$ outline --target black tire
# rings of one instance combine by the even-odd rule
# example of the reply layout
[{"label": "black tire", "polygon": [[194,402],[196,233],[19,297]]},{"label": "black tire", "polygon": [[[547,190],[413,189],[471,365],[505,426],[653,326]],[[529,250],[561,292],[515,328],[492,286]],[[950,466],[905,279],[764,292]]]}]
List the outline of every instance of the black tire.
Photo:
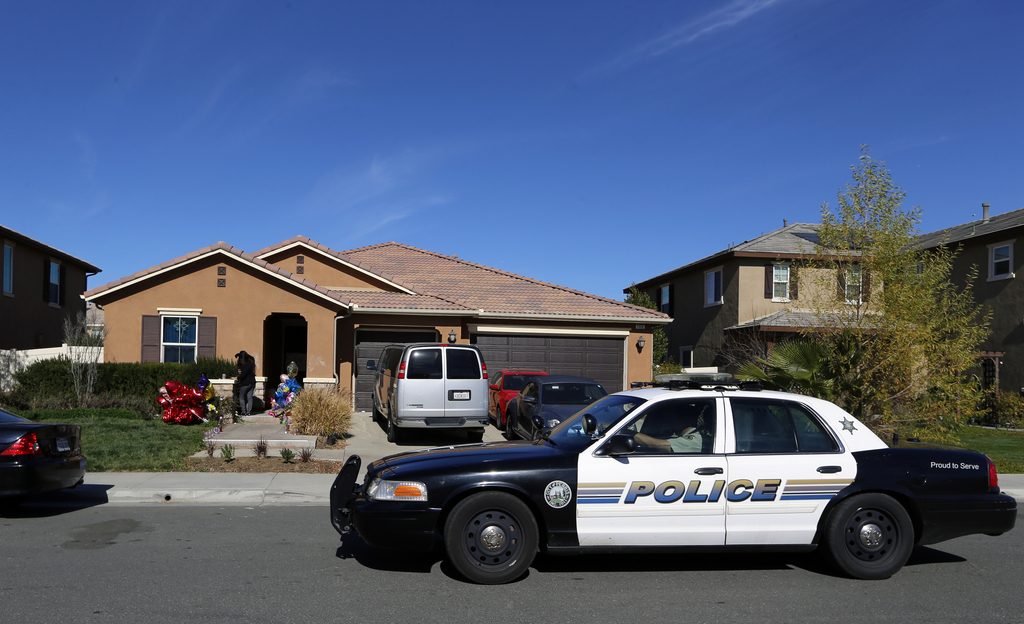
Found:
[{"label": "black tire", "polygon": [[840,572],[857,579],[872,580],[889,578],[903,567],[912,552],[915,538],[912,522],[905,509],[892,497],[877,492],[854,496],[842,502],[832,511],[826,523],[823,538],[824,551],[829,560]]},{"label": "black tire", "polygon": [[[495,420],[495,426],[498,431],[506,431],[506,422],[501,418],[501,414],[497,414]],[[500,405],[497,406],[500,408]]]},{"label": "black tire", "polygon": [[393,418],[389,417],[386,419],[387,437],[387,441],[390,443],[399,443],[403,437],[401,429],[395,425]]},{"label": "black tire", "polygon": [[525,574],[536,556],[538,545],[538,530],[535,518],[526,504],[514,496],[500,492],[482,492],[468,497],[455,506],[445,523],[444,538],[448,558],[458,571],[469,580],[481,584],[499,584],[514,581]]},{"label": "black tire", "polygon": [[383,414],[378,410],[375,402],[372,409],[372,418],[374,422],[382,422],[383,418]]},{"label": "black tire", "polygon": [[514,440],[519,437],[516,431],[512,410],[508,410],[506,413],[506,428],[504,432],[504,437],[508,440]]},{"label": "black tire", "polygon": [[468,443],[479,443],[483,441],[484,430],[467,430]]}]

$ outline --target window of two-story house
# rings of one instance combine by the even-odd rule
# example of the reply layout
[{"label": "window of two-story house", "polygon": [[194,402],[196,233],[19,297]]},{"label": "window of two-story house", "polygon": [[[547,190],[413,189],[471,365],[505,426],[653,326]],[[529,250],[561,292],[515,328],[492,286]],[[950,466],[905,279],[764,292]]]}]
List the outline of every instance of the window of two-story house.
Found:
[{"label": "window of two-story house", "polygon": [[723,299],[722,267],[719,267],[705,272],[705,307],[723,304]]},{"label": "window of two-story house", "polygon": [[1011,240],[988,245],[988,262],[989,268],[988,281],[1007,279],[1014,277],[1013,266],[1013,245],[1016,240]]},{"label": "window of two-story house", "polygon": [[13,294],[13,245],[4,244],[3,263],[3,293],[9,295]]},{"label": "window of two-story house", "polygon": [[185,363],[195,361],[197,344],[197,325],[198,317],[176,316],[162,316],[162,337],[161,350],[163,362]]},{"label": "window of two-story house", "polygon": [[851,263],[840,268],[838,278],[839,297],[848,304],[855,305],[866,302],[870,293],[870,284],[868,271],[859,264]]},{"label": "window of two-story house", "polygon": [[54,306],[63,306],[65,302],[65,289],[66,271],[65,266],[56,261],[50,260],[44,260],[43,275],[44,279],[43,288],[43,300]]},{"label": "window of two-story house", "polygon": [[673,289],[671,285],[664,285],[659,288],[657,292],[657,303],[659,311],[670,316],[673,314],[672,299]]},{"label": "window of two-story house", "polygon": [[775,302],[789,302],[797,297],[797,291],[796,268],[787,262],[776,262],[765,267],[765,288],[764,297]]}]

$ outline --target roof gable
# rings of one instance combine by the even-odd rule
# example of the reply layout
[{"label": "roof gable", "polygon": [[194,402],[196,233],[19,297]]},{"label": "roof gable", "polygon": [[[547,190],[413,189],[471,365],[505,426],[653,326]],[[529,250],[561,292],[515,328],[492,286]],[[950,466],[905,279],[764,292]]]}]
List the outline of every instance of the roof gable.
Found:
[{"label": "roof gable", "polygon": [[915,241],[924,250],[942,245],[960,242],[1006,231],[1024,226],[1024,208],[986,218],[921,235]]},{"label": "roof gable", "polygon": [[295,267],[299,272],[298,256],[302,257],[303,276],[331,290],[353,290],[396,291],[415,295],[415,291],[405,286],[392,276],[386,275],[326,246],[302,236],[296,236],[291,239],[260,250],[252,254],[255,258],[267,261],[279,266]]}]

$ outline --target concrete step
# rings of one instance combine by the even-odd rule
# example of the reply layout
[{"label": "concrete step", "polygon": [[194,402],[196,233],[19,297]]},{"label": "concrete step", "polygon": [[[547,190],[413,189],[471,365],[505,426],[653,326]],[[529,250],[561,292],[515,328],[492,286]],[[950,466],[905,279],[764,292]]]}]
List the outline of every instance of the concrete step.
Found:
[{"label": "concrete step", "polygon": [[280,419],[274,416],[270,416],[265,414],[257,414],[244,417],[243,422],[238,424],[280,424]]},{"label": "concrete step", "polygon": [[284,448],[297,449],[306,447],[315,448],[317,436],[294,435],[287,433],[284,426],[275,419],[273,423],[254,423],[248,420],[245,422],[226,426],[221,433],[215,435],[210,438],[218,449],[228,443],[237,448],[247,448],[254,447],[260,439],[266,440],[268,448]]}]

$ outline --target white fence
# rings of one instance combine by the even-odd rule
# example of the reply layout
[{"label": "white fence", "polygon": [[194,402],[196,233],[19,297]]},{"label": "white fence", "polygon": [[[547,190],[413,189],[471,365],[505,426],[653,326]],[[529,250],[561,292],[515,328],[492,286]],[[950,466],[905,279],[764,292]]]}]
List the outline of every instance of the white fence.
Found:
[{"label": "white fence", "polygon": [[90,357],[98,351],[98,361],[103,362],[103,347],[72,347],[63,343],[60,347],[56,347],[26,350],[0,350],[0,391],[7,391],[13,386],[14,382],[13,374],[23,370],[36,361],[56,358],[63,356],[70,359]]}]

